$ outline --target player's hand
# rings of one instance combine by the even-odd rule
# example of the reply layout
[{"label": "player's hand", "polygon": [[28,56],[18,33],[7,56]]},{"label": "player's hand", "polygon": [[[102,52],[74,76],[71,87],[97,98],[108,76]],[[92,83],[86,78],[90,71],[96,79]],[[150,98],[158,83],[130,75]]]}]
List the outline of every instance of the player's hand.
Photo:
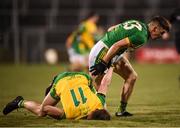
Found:
[{"label": "player's hand", "polygon": [[90,66],[90,71],[94,77],[95,76],[101,74],[105,73],[104,72],[108,67],[106,63],[102,60],[100,62],[91,67]]}]

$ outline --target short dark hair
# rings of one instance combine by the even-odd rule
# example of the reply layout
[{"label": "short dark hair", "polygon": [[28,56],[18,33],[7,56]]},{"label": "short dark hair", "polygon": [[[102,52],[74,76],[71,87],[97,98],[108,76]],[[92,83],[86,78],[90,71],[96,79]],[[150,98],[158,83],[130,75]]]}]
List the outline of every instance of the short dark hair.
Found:
[{"label": "short dark hair", "polygon": [[159,25],[161,27],[167,31],[168,33],[170,30],[170,22],[165,18],[161,16],[156,16],[152,18],[151,21],[152,22],[157,22]]},{"label": "short dark hair", "polygon": [[107,110],[103,109],[96,109],[96,110],[92,112],[91,117],[91,118],[88,119],[95,120],[110,120],[111,118],[111,117]]}]

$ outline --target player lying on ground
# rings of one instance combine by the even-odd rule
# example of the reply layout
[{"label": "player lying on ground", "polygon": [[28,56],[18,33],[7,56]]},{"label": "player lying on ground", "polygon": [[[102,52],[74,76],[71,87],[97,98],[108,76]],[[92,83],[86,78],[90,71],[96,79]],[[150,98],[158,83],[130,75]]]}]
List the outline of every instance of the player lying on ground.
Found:
[{"label": "player lying on ground", "polygon": [[[34,101],[32,101],[24,100],[22,96],[19,96],[15,99],[6,105],[6,106],[3,111],[3,114],[6,115],[16,109],[20,108],[24,108],[29,111],[41,117],[48,115],[56,119],[61,119],[65,118],[70,119],[78,119],[85,118],[83,119],[105,120],[110,120],[110,115],[106,109],[104,108],[105,102],[105,98],[107,90],[108,85],[110,84],[113,70],[113,68],[110,68],[109,72],[107,73],[105,78],[102,82],[97,93],[96,91],[93,87],[92,82],[93,84],[91,77],[88,75],[84,73],[72,72],[67,72],[59,74],[53,81],[53,85],[50,91],[44,99],[42,103],[41,104]],[[61,100],[62,105],[63,109],[54,106]]]},{"label": "player lying on ground", "polygon": [[116,73],[124,79],[124,82],[122,90],[121,97],[120,105],[116,113],[116,116],[131,116],[132,114],[126,111],[126,108],[128,100],[133,90],[133,88],[137,78],[137,74],[129,62],[128,59],[123,56],[123,53],[129,49],[135,49],[140,47],[146,43],[149,39],[153,39],[161,38],[163,34],[168,33],[170,29],[170,24],[168,20],[163,17],[158,16],[153,18],[152,18],[150,22],[147,24],[144,23],[136,20],[130,20],[109,28],[107,33],[104,36],[92,49],[89,56],[89,69],[91,76],[96,76],[94,78],[96,82],[96,89],[98,89],[101,81],[104,75],[106,70],[112,65],[115,67],[114,72]]}]

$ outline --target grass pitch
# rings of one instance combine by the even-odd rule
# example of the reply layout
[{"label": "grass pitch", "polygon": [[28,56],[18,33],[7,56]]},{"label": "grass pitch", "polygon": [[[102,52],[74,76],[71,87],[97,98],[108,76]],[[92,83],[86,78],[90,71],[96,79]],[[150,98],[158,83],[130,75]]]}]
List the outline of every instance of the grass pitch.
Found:
[{"label": "grass pitch", "polygon": [[103,127],[107,126],[112,127],[120,126],[118,127],[129,127],[133,126],[140,127],[175,127],[180,126],[180,84],[179,80],[180,74],[180,65],[176,64],[157,65],[141,64],[133,64],[133,66],[139,75],[134,91],[129,101],[128,107],[127,109],[135,115],[131,117],[118,118],[114,116],[115,111],[116,111],[120,101],[120,91],[122,86],[123,80],[114,74],[113,78],[112,83],[109,88],[107,98],[107,107],[110,112],[112,116],[112,121],[106,121],[72,120],[63,120],[59,121],[48,117],[41,118],[34,115],[22,109],[13,112],[6,116],[2,115],[2,110],[5,104],[7,103],[18,95],[22,95],[25,99],[38,101],[41,102],[44,96],[44,91],[51,81],[54,75],[60,72],[65,71],[66,67],[62,66],[32,65],[21,65],[17,66],[11,65],[0,65],[0,127],[10,126],[25,127],[30,126],[39,127],[43,126],[50,127],[54,126],[59,127],[96,127],[94,126]]}]

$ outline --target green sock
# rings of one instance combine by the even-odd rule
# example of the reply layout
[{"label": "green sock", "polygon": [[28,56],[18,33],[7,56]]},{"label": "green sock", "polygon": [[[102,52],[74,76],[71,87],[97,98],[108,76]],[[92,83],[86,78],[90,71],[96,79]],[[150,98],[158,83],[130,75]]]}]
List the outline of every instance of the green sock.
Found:
[{"label": "green sock", "polygon": [[126,111],[126,109],[127,103],[122,101],[121,100],[120,111],[122,112]]},{"label": "green sock", "polygon": [[21,100],[18,104],[19,109],[20,108],[24,108],[24,100]]}]

